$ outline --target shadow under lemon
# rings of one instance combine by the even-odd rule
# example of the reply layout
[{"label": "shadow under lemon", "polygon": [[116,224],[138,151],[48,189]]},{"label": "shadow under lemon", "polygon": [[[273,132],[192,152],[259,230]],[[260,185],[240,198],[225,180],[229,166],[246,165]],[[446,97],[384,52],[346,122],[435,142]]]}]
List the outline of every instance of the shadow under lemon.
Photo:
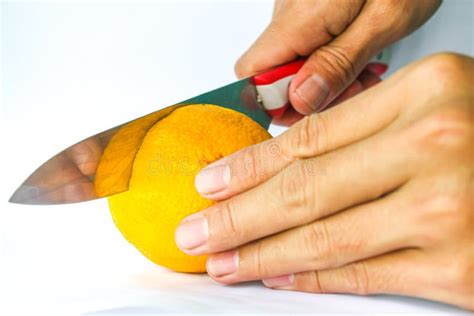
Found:
[{"label": "shadow under lemon", "polygon": [[105,150],[98,167],[94,184],[98,197],[122,191],[125,186],[129,191],[113,195],[108,198],[110,210],[115,224],[127,240],[132,244],[145,256],[157,264],[179,272],[205,273],[206,256],[189,256],[180,251],[174,240],[174,231],[184,217],[211,206],[214,202],[200,196],[194,186],[194,177],[203,167],[242,148],[261,142],[272,137],[265,129],[244,114],[215,105],[205,104],[197,104],[177,107],[155,113],[123,126],[113,137]]}]

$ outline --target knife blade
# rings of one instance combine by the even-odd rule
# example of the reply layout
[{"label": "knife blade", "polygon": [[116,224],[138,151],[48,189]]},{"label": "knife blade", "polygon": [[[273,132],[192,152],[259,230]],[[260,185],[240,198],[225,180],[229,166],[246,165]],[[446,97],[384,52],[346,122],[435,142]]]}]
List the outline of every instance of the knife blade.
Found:
[{"label": "knife blade", "polygon": [[[302,66],[305,60],[301,59],[249,78],[243,79],[211,91],[207,92],[112,128],[87,138],[65,149],[44,163],[26,179],[14,193],[8,202],[14,203],[39,205],[44,204],[61,204],[81,202],[104,197],[123,192],[128,190],[128,177],[131,173],[135,155],[149,128],[178,108],[190,104],[213,104],[235,110],[246,115],[268,130],[272,117],[279,117],[288,105],[288,87],[293,76]],[[112,183],[107,190],[102,190],[96,187],[94,180],[100,167],[101,158],[106,150],[114,150],[107,147],[111,139],[124,128],[127,128],[127,143],[121,144],[120,154],[112,155],[114,161],[108,161],[108,165],[116,166],[112,173],[104,174],[100,173],[101,181]]]}]

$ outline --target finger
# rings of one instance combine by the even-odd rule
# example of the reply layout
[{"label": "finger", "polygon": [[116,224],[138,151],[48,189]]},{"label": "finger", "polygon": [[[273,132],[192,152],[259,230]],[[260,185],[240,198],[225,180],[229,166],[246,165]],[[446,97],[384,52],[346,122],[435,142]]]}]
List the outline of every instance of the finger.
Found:
[{"label": "finger", "polygon": [[298,56],[308,56],[317,48],[329,42],[340,33],[356,18],[364,4],[364,1],[345,0],[339,1],[337,9],[332,3],[325,1],[276,1],[272,21],[262,34],[243,56],[238,61],[235,68],[237,74],[240,78],[250,76],[281,64],[292,61]]},{"label": "finger", "polygon": [[364,70],[353,83],[329,104],[322,110],[325,110],[345,101],[354,96],[364,91],[373,86],[381,81],[380,77],[368,70]]},{"label": "finger", "polygon": [[286,31],[281,30],[281,27],[272,22],[264,31],[260,36],[244,54],[240,57],[235,66],[235,73],[239,79],[255,75],[276,66],[290,62],[298,57],[298,53],[294,50],[290,44],[292,40],[290,35],[286,35]]},{"label": "finger", "polygon": [[[353,83],[340,95],[332,102],[326,107],[329,108],[334,106],[354,96],[378,83],[381,81],[380,77],[372,71],[365,69]],[[291,126],[305,116],[298,112],[292,107],[288,107],[284,113],[281,117],[275,118],[272,121],[273,124],[285,126]]]},{"label": "finger", "polygon": [[264,182],[294,161],[298,159],[320,155],[352,143],[367,137],[388,126],[398,115],[402,103],[397,99],[410,97],[411,93],[407,90],[402,97],[395,89],[389,89],[397,79],[390,78],[379,85],[346,101],[338,106],[323,112],[302,119],[281,135],[272,139],[256,145],[248,147],[209,165],[196,176],[195,185],[198,192],[206,198],[218,200],[225,199],[256,186]]},{"label": "finger", "polygon": [[337,97],[329,104],[324,108],[320,110],[322,111],[336,105],[358,94],[364,90],[364,88],[361,82],[357,79],[351,84]]},{"label": "finger", "polygon": [[[419,166],[414,161],[414,153],[406,139],[406,133],[392,133],[382,134],[319,157],[296,161],[272,178],[253,189],[217,204],[199,213],[202,218],[198,224],[187,222],[178,227],[176,237],[178,246],[185,252],[192,254],[213,253],[233,248],[251,241],[297,226],[303,225],[348,207],[374,199],[398,187],[407,181]],[[190,227],[196,225],[202,228],[205,222],[207,239],[198,242],[192,238],[192,234],[182,239],[189,232],[195,231]]]},{"label": "finger", "polygon": [[[357,17],[342,34],[338,35],[335,39],[324,46],[320,47],[311,55],[292,81],[289,88],[290,103],[299,112],[306,115],[320,111],[325,108],[353,82],[367,64],[372,57],[400,36],[397,29],[401,23],[385,16],[381,10],[381,6],[373,2],[367,2]],[[393,23],[393,28],[387,28]]]},{"label": "finger", "polygon": [[365,260],[349,264],[335,269],[319,270],[298,273],[291,275],[285,280],[284,278],[276,279],[270,278],[263,281],[266,286],[271,288],[309,292],[316,293],[347,293],[364,295],[381,293],[392,294],[404,294],[419,295],[428,290],[426,277],[430,277],[425,255],[421,250],[415,249],[406,249]]},{"label": "finger", "polygon": [[273,124],[281,126],[290,126],[294,124],[303,118],[305,116],[300,113],[296,111],[291,107],[288,107],[285,111],[282,116],[275,118],[273,118],[272,123]]},{"label": "finger", "polygon": [[437,257],[417,249],[406,249],[366,260],[349,264],[340,268],[305,272],[268,279],[263,281],[264,285],[271,288],[316,293],[347,293],[360,295],[375,294],[391,294],[412,296],[439,301],[457,305],[467,309],[473,309],[472,296],[472,285],[466,282],[466,276],[460,271],[458,266],[452,264],[452,258]]},{"label": "finger", "polygon": [[386,71],[387,69],[387,65],[378,63],[370,63],[365,67],[364,71],[366,71],[373,74],[378,77],[382,76]]},{"label": "finger", "polygon": [[[235,250],[209,255],[207,263],[207,271],[216,281],[227,284],[251,280],[256,280],[305,271],[322,270],[339,267],[352,262],[358,261],[401,249],[421,246],[415,243],[418,233],[417,226],[406,213],[414,210],[406,198],[407,191],[402,189],[381,199],[349,209],[335,215],[264,238],[242,246]],[[226,258],[231,258],[237,264],[233,267],[227,263]]]},{"label": "finger", "polygon": [[366,90],[373,86],[382,81],[379,74],[370,70],[370,68],[365,68],[358,77],[358,79],[361,83],[362,84],[363,90]]}]

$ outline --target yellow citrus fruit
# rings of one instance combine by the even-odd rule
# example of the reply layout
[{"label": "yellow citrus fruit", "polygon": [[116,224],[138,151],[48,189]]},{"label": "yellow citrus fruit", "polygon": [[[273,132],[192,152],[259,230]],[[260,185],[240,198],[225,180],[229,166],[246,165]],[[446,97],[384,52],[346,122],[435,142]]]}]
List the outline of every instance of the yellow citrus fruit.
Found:
[{"label": "yellow citrus fruit", "polygon": [[[204,272],[206,256],[189,256],[180,251],[174,242],[174,231],[181,220],[188,215],[208,207],[215,203],[200,196],[194,186],[194,178],[198,171],[211,162],[228,155],[242,148],[262,141],[271,137],[267,131],[245,115],[232,110],[213,105],[198,104],[180,107],[163,117],[142,118],[143,124],[133,122],[123,127],[111,140],[102,157],[96,176],[96,190],[98,194],[106,194],[113,189],[113,182],[128,184],[128,191],[109,197],[110,210],[115,223],[126,239],[148,258],[158,264],[179,272]],[[115,157],[125,157],[125,162]],[[110,178],[114,173],[115,179]]]}]

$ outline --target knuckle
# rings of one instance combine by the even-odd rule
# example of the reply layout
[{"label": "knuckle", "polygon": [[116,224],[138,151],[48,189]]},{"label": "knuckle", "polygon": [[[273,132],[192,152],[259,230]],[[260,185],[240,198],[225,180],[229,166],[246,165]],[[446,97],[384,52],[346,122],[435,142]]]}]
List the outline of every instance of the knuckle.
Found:
[{"label": "knuckle", "polygon": [[349,289],[349,292],[360,295],[366,295],[371,293],[370,290],[369,276],[365,262],[357,262],[348,265],[343,268],[344,273],[343,277],[347,283],[347,289]]},{"label": "knuckle", "polygon": [[[346,234],[332,234],[332,253],[349,254],[357,254],[364,253],[370,243],[368,239],[370,238],[367,234],[360,234],[356,237],[352,238],[348,238]],[[342,231],[347,230],[347,224],[342,225],[337,223],[337,221],[335,221],[330,224],[331,225],[329,231]],[[358,223],[354,222],[354,227],[358,226]],[[329,227],[329,223],[327,226]]]},{"label": "knuckle", "polygon": [[234,72],[239,79],[247,77],[254,75],[259,72],[265,69],[259,69],[259,60],[256,55],[258,53],[254,47],[249,48],[237,61],[234,66]]},{"label": "knuckle", "polygon": [[298,281],[298,286],[302,291],[316,293],[330,293],[323,286],[319,271],[315,270],[316,271],[310,271],[301,273],[298,279],[302,281]]},{"label": "knuckle", "polygon": [[474,62],[467,57],[454,53],[439,53],[430,56],[421,61],[418,65],[415,72],[417,76],[429,85],[431,90],[436,92],[439,94],[444,94],[448,91],[456,90],[463,87],[470,89],[469,85],[471,85],[472,79],[471,75]]},{"label": "knuckle", "polygon": [[234,66],[234,72],[238,78],[243,78],[253,73],[253,69],[254,67],[246,61],[246,59],[243,55],[242,57],[238,59]]},{"label": "knuckle", "polygon": [[332,243],[329,232],[326,225],[323,221],[319,221],[305,226],[305,229],[303,231],[303,248],[305,252],[311,267],[315,270],[328,268],[333,265],[332,259],[330,259],[335,257],[331,256],[332,252]]},{"label": "knuckle", "polygon": [[[263,174],[258,174],[256,171],[255,176],[259,182],[267,179],[262,179],[268,174],[276,174],[281,170],[282,166],[285,166],[289,164],[294,160],[291,155],[288,154],[286,145],[280,141],[282,140],[278,138],[273,138],[262,143],[255,147],[255,157],[259,156],[259,160],[255,159],[255,164],[258,164],[259,166],[258,170],[264,170]],[[259,150],[265,152],[263,153],[257,151]]]},{"label": "knuckle", "polygon": [[256,242],[252,245],[251,258],[252,265],[253,269],[253,273],[254,273],[256,277],[264,277],[268,275],[270,275],[270,270],[268,265],[265,265],[263,259],[264,255],[262,250],[263,248],[262,242],[258,241],[259,242]]},{"label": "knuckle", "polygon": [[441,150],[445,151],[449,149],[449,152],[469,149],[474,137],[474,118],[472,110],[462,107],[444,107],[426,116],[413,125],[411,129],[412,139],[417,147],[422,150],[426,150],[430,153]]},{"label": "knuckle", "polygon": [[465,190],[454,190],[436,189],[431,192],[418,199],[415,203],[415,209],[417,213],[416,220],[416,224],[425,228],[417,230],[419,235],[417,239],[424,245],[435,245],[447,238],[451,238],[452,234],[456,234],[460,232],[468,231],[472,228],[469,227],[470,221],[469,217],[471,212],[472,204],[471,198],[472,193]]},{"label": "knuckle", "polygon": [[413,11],[413,2],[409,0],[385,0],[373,3],[369,11],[370,17],[367,21],[368,25],[367,29],[372,36],[388,36],[389,41],[395,41],[404,36],[417,25],[421,24],[423,22],[416,19],[420,19],[420,14],[407,15],[406,12]]},{"label": "knuckle", "polygon": [[321,47],[315,52],[315,60],[317,60],[319,68],[320,66],[327,70],[327,74],[331,76],[332,82],[338,86],[339,90],[346,86],[350,80],[356,77],[357,73],[355,65],[349,56],[347,52],[348,48],[340,47],[333,44],[329,44]]},{"label": "knuckle", "polygon": [[[313,19],[308,19],[307,28],[310,28],[314,35],[316,30],[323,30],[325,34],[329,35],[333,38],[341,34],[354,20],[359,14],[364,4],[365,0],[360,0],[338,1],[338,10],[332,10],[332,2],[327,0],[323,1],[316,1],[313,3],[305,1],[313,6],[317,5],[317,9],[313,11]],[[315,20],[320,22],[317,29],[314,28]],[[323,14],[317,14],[320,12],[327,12],[331,11],[331,15]],[[328,40],[324,42],[330,41]]]},{"label": "knuckle", "polygon": [[296,127],[290,130],[290,134],[288,139],[288,148],[291,148],[299,158],[303,158],[327,152],[329,143],[328,136],[327,116],[323,113],[315,113],[301,120]]},{"label": "knuckle", "polygon": [[453,264],[447,270],[447,277],[448,281],[452,287],[458,291],[462,296],[469,296],[474,294],[474,258],[470,258],[466,257],[458,258],[458,260],[453,260]]},{"label": "knuckle", "polygon": [[440,217],[448,217],[452,215],[451,210],[456,207],[452,204],[457,202],[452,194],[436,192],[429,194],[421,201],[420,210],[423,217],[423,221],[431,220],[434,216],[437,223]]},{"label": "knuckle", "polygon": [[455,234],[462,232],[468,232],[472,230],[471,223],[472,204],[472,195],[467,196],[463,193],[454,193],[446,199],[445,204],[450,203],[450,205],[445,205],[444,208],[439,210],[444,216],[443,220],[439,220],[437,225],[442,226],[447,233],[446,236],[449,238]]},{"label": "knuckle", "polygon": [[288,251],[287,247],[284,243],[268,239],[263,239],[254,241],[239,249],[239,256],[240,260],[239,267],[239,273],[245,275],[245,279],[262,279],[282,274],[281,270],[281,266],[274,264],[276,259],[284,258]]},{"label": "knuckle", "polygon": [[222,224],[226,231],[235,236],[239,233],[239,230],[237,229],[235,217],[235,210],[232,203],[224,203],[221,212],[222,220]]},{"label": "knuckle", "polygon": [[460,74],[464,74],[466,67],[472,64],[469,58],[460,54],[454,53],[443,52],[432,55],[426,59],[426,63],[429,69],[434,72],[434,74],[439,76],[443,75],[444,76],[448,75],[452,73]]},{"label": "knuckle", "polygon": [[295,148],[302,148],[305,150],[315,149],[316,142],[315,135],[319,135],[312,132],[317,132],[314,128],[318,128],[314,122],[314,116],[310,116],[301,121],[300,127],[295,134],[294,140],[295,142],[294,144]]},{"label": "knuckle", "polygon": [[245,149],[241,152],[239,156],[239,160],[234,163],[234,170],[232,170],[232,176],[236,176],[240,179],[251,182],[257,181],[258,183],[260,180],[261,174],[257,171],[261,168],[257,165],[259,162],[257,158],[256,147],[252,146]]},{"label": "knuckle", "polygon": [[238,228],[236,221],[235,208],[233,203],[229,202],[225,202],[218,205],[218,211],[208,220],[210,221],[209,225],[211,229],[211,235],[215,235],[217,233],[214,231],[218,230],[219,239],[210,238],[209,240],[219,244],[221,248],[225,249],[233,246],[244,238],[246,232]]},{"label": "knuckle", "polygon": [[287,167],[284,171],[280,173],[280,179],[277,191],[277,200],[281,202],[287,212],[283,212],[287,217],[287,219],[297,218],[305,222],[313,219],[313,212],[309,212],[315,207],[315,196],[314,192],[315,182],[307,169],[307,162],[303,160],[297,160]]}]

